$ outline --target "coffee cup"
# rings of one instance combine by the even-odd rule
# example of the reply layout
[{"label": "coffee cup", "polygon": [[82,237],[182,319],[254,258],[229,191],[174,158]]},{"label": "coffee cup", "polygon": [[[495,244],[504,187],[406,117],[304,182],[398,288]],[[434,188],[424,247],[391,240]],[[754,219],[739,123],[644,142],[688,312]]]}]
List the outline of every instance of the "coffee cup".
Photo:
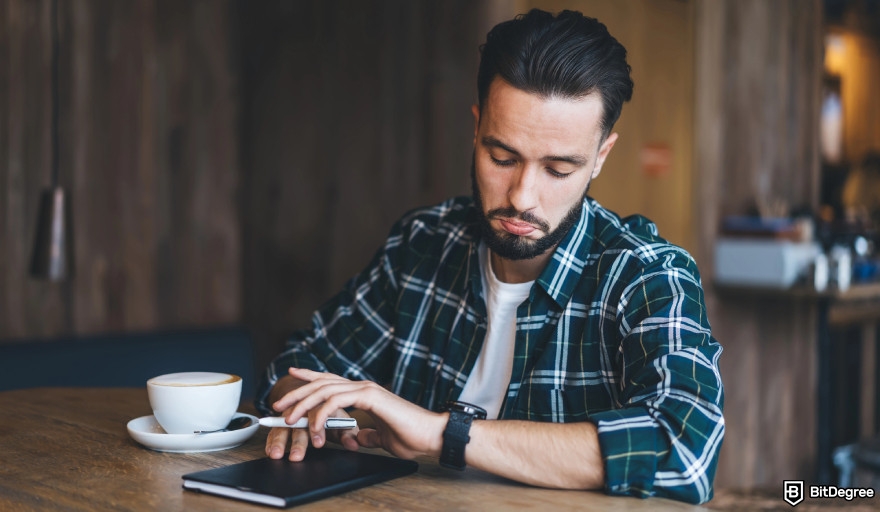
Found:
[{"label": "coffee cup", "polygon": [[168,434],[192,434],[196,431],[210,431],[223,429],[233,417],[239,406],[242,384],[242,380],[239,376],[225,373],[205,372],[184,372],[163,375],[151,378],[147,382],[148,397],[155,419]]}]

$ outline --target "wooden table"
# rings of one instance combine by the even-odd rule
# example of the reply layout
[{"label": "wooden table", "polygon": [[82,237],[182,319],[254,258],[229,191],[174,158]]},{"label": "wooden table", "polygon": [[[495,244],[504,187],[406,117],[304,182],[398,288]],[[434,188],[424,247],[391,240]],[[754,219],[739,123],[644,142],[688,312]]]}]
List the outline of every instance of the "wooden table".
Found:
[{"label": "wooden table", "polygon": [[[267,429],[262,428],[242,446],[225,451],[188,454],[163,453],[144,448],[129,437],[125,424],[132,418],[150,414],[146,390],[137,388],[38,388],[0,393],[0,510],[150,510],[174,511],[273,510],[266,507],[182,490],[181,474],[263,457]],[[297,510],[508,510],[512,509],[610,511],[677,511],[706,509],[659,498],[644,500],[633,498],[611,497],[597,492],[548,490],[523,485],[473,469],[457,472],[441,468],[434,459],[422,458],[418,473],[302,506]]]}]

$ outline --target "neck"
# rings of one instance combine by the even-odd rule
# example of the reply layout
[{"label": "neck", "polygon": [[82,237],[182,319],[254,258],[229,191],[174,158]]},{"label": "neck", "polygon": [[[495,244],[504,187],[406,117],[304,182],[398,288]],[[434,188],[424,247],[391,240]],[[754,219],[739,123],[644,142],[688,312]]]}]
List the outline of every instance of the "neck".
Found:
[{"label": "neck", "polygon": [[554,248],[534,258],[523,260],[510,260],[502,258],[490,250],[490,258],[493,272],[499,281],[512,284],[523,283],[536,280],[548,263],[555,249]]}]

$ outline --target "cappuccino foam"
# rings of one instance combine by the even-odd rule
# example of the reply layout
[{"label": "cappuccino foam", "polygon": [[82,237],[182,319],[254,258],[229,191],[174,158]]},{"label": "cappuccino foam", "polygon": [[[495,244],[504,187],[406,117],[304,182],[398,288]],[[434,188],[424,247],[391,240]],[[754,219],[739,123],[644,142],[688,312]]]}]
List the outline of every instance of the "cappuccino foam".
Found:
[{"label": "cappuccino foam", "polygon": [[239,376],[225,373],[205,372],[183,372],[163,375],[149,379],[147,383],[152,385],[178,387],[214,386],[234,383],[241,380]]}]

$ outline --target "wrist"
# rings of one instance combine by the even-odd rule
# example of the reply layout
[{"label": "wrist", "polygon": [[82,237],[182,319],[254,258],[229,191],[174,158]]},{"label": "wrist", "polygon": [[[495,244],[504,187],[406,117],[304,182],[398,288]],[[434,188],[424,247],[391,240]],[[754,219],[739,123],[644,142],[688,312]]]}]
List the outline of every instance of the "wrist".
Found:
[{"label": "wrist", "polygon": [[439,458],[442,452],[443,444],[444,441],[443,436],[449,417],[449,412],[435,413],[431,430],[430,443],[427,454],[429,457]]}]

